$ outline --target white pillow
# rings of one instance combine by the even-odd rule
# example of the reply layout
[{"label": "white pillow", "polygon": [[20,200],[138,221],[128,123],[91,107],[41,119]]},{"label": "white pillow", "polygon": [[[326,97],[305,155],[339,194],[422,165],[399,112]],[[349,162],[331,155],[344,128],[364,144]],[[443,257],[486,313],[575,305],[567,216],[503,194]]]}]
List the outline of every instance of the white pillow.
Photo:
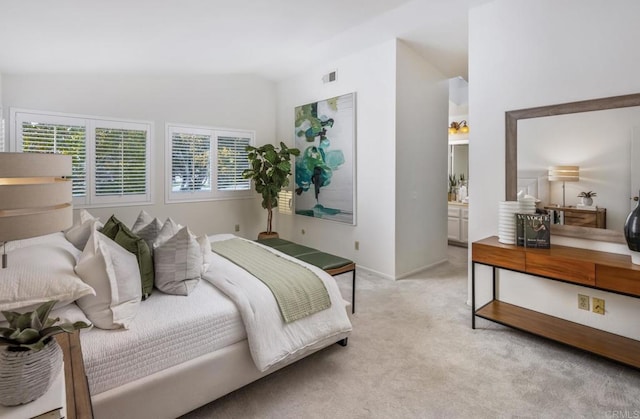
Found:
[{"label": "white pillow", "polygon": [[[18,240],[9,241],[5,243],[5,250],[8,254],[11,251],[26,247],[35,245],[40,244],[46,244],[61,245],[65,246],[69,244],[68,240],[64,236],[64,232],[55,232],[55,233]],[[74,248],[73,251],[78,255],[81,253]]]},{"label": "white pillow", "polygon": [[99,221],[99,217],[95,217],[85,209],[82,209],[79,214],[79,224],[81,224],[89,220],[94,220],[98,222],[98,228],[102,228],[103,224]]},{"label": "white pillow", "polygon": [[150,222],[137,230],[132,230],[132,232],[143,239],[147,244],[150,250],[153,251],[153,245],[157,238],[163,226],[159,219],[155,218]]},{"label": "white pillow", "polygon": [[155,219],[149,214],[146,211],[142,210],[139,214],[131,229],[132,232],[135,232],[140,229],[147,225]]},{"label": "white pillow", "polygon": [[160,231],[153,244],[153,248],[159,246],[168,240],[176,234],[177,234],[179,230],[184,227],[179,224],[175,223],[171,218],[168,218],[163,225]]},{"label": "white pillow", "polygon": [[65,236],[67,240],[73,244],[78,250],[83,250],[92,232],[93,231],[99,228],[101,224],[98,219],[94,218],[89,218],[85,220],[85,221],[75,225],[70,228],[65,232]]},{"label": "white pillow", "polygon": [[106,329],[127,328],[136,315],[142,296],[140,274],[136,256],[126,250],[103,234],[94,230],[86,245],[76,267],[76,271],[84,281],[95,289],[97,295],[83,297],[78,300],[77,304],[96,327]]},{"label": "white pillow", "polygon": [[8,259],[8,267],[0,270],[0,310],[25,312],[33,310],[46,301],[57,300],[55,308],[59,308],[71,303],[81,297],[95,293],[93,289],[79,278],[73,270],[80,251],[65,239],[61,232],[55,236],[49,235],[45,238],[46,242],[18,248],[7,253]]},{"label": "white pillow", "polygon": [[195,238],[189,231],[187,227],[183,227],[172,237],[154,249],[155,282],[155,286],[162,291],[169,294],[180,295],[188,295],[200,280],[203,256],[200,246]]}]

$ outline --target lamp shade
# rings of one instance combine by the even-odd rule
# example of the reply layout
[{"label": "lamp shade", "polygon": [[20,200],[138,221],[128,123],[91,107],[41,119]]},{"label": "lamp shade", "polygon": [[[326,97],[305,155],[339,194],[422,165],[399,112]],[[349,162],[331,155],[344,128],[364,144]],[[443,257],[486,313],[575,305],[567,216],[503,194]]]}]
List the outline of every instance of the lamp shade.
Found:
[{"label": "lamp shade", "polygon": [[549,181],[575,182],[579,181],[579,166],[555,166],[549,168],[548,173]]},{"label": "lamp shade", "polygon": [[28,238],[63,230],[72,225],[72,184],[70,179],[63,177],[71,175],[71,156],[55,154],[29,153],[4,153],[0,154],[0,242]]}]

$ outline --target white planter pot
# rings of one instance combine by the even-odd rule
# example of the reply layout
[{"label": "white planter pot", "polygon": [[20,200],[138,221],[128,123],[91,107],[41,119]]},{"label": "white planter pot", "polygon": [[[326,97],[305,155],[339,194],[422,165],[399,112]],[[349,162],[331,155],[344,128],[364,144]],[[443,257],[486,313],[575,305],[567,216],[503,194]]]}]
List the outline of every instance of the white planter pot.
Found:
[{"label": "white planter pot", "polygon": [[581,197],[581,204],[587,206],[592,206],[593,203],[593,199],[590,197]]},{"label": "white planter pot", "polygon": [[0,351],[0,404],[7,406],[13,406],[27,403],[40,397],[48,390],[60,372],[63,358],[62,351],[56,340],[52,338],[41,351],[10,351],[4,346]]}]

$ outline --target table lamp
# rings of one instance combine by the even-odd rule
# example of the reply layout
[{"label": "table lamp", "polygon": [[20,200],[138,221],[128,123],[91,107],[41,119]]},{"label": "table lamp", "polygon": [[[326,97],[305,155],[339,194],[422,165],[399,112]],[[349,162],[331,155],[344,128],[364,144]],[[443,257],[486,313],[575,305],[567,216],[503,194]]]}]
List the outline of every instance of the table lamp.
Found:
[{"label": "table lamp", "polygon": [[23,239],[61,231],[72,225],[72,181],[64,176],[70,176],[72,171],[71,156],[56,154],[30,153],[14,153],[0,152],[0,243],[3,247],[2,258],[2,269],[7,267],[7,256],[5,246],[6,241]]},{"label": "table lamp", "polygon": [[566,207],[565,196],[565,182],[575,182],[579,181],[579,166],[555,166],[549,168],[548,173],[549,181],[562,181],[563,195],[562,203],[562,207]]}]

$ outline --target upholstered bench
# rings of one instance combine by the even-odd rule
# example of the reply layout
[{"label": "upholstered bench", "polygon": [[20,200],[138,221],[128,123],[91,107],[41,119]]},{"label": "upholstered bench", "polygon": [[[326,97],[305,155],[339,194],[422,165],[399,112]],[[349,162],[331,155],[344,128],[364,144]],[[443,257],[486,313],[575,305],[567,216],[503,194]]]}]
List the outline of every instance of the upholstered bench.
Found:
[{"label": "upholstered bench", "polygon": [[267,239],[258,240],[258,243],[274,248],[286,254],[322,269],[333,276],[348,272],[352,272],[352,313],[355,313],[356,268],[355,262],[347,259],[327,253],[280,238],[271,238]]}]

